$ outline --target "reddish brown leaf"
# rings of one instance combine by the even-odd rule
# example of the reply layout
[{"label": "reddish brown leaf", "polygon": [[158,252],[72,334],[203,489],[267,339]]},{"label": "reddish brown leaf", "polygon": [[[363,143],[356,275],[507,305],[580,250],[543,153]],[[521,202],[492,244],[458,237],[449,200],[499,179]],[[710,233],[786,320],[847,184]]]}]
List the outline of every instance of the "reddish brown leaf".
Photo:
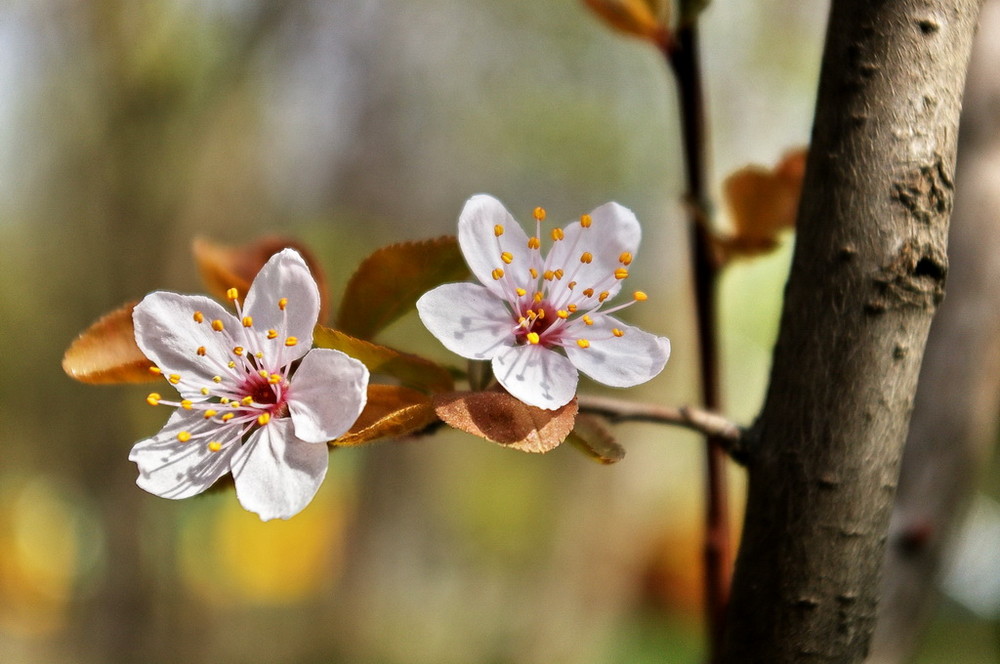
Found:
[{"label": "reddish brown leaf", "polygon": [[71,343],[63,358],[62,367],[69,376],[79,381],[92,384],[110,384],[128,382],[136,383],[157,380],[158,376],[150,372],[151,363],[141,352],[135,342],[132,314],[136,302],[130,302],[102,317],[83,332]]},{"label": "reddish brown leaf", "polygon": [[730,257],[747,256],[767,252],[777,247],[777,238],[780,232],[786,229],[794,228],[804,173],[807,150],[804,148],[788,152],[773,170],[758,166],[748,166],[730,175],[723,184],[724,196],[731,213],[734,229],[733,235],[720,240],[721,249]]},{"label": "reddish brown leaf", "polygon": [[285,248],[293,248],[302,255],[319,287],[321,306],[319,321],[325,321],[328,309],[327,287],[323,271],[310,251],[300,242],[286,238],[272,236],[263,238],[251,244],[235,247],[221,245],[204,238],[196,238],[193,243],[193,254],[209,293],[221,301],[227,301],[226,292],[230,287],[236,287],[244,297],[254,278],[266,262],[275,254]]},{"label": "reddish brown leaf", "polygon": [[577,412],[577,402],[575,397],[571,402],[556,410],[546,410],[527,405],[505,392],[459,392],[434,396],[434,404],[437,415],[450,426],[501,445],[527,452],[542,453],[552,450],[565,440],[573,427]]},{"label": "reddish brown leaf", "polygon": [[314,331],[314,343],[317,347],[336,349],[361,361],[373,373],[382,373],[393,376],[409,386],[436,392],[445,392],[453,389],[454,383],[452,376],[446,369],[430,361],[418,356],[401,352],[391,348],[353,337],[338,330],[318,325]]},{"label": "reddish brown leaf", "polygon": [[625,455],[625,450],[615,439],[609,430],[599,418],[585,413],[581,413],[577,415],[573,429],[566,440],[589,457],[600,463],[608,465],[615,463],[623,459]]},{"label": "reddish brown leaf", "polygon": [[469,272],[454,237],[448,236],[425,241],[395,244],[379,249],[363,261],[348,283],[337,319],[339,329],[355,337],[369,339],[405,313],[413,309],[417,300],[422,294],[443,283],[462,281],[468,278]]},{"label": "reddish brown leaf", "polygon": [[369,384],[365,408],[349,432],[332,442],[335,446],[355,446],[385,438],[399,437],[419,431],[438,420],[430,398],[425,394],[400,386]]}]

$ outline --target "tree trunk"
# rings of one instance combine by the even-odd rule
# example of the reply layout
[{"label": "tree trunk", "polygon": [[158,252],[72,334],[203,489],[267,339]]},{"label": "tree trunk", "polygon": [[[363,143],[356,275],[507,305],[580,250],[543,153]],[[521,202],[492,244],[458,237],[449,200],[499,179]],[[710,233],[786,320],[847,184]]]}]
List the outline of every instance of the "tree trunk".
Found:
[{"label": "tree trunk", "polygon": [[979,7],[979,0],[833,0],[811,148],[798,223],[797,240],[767,398],[752,441],[749,491],[743,542],[736,567],[726,638],[721,656],[722,662],[860,662],[867,652],[875,620],[879,573],[900,458],[930,320],[942,295],[947,266],[946,241],[953,189],[952,176],[964,75]]}]

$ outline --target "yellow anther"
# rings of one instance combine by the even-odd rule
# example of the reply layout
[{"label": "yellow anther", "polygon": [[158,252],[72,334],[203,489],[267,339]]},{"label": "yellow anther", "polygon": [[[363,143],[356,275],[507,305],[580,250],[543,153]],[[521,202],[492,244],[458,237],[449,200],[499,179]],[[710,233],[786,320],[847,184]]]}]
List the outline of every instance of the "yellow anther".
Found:
[{"label": "yellow anther", "polygon": [[499,268],[495,268],[492,272],[491,275],[494,280],[500,280],[505,274],[503,269]]},{"label": "yellow anther", "polygon": [[231,412],[226,412],[228,413],[223,414],[220,419],[224,422],[227,422],[235,417],[235,413]]},{"label": "yellow anther", "polygon": [[228,367],[231,368],[231,369],[236,367],[236,365],[235,361],[229,361],[227,364]]},{"label": "yellow anther", "polygon": [[534,332],[530,332],[525,336],[530,344],[538,344],[540,340],[539,335]]},{"label": "yellow anther", "polygon": [[627,278],[630,274],[626,268],[619,268],[615,270],[614,275],[616,279],[621,280]]},{"label": "yellow anther", "polygon": [[232,400],[226,397],[222,397],[220,400],[220,404],[226,405],[231,404]]},{"label": "yellow anther", "polygon": [[158,405],[161,398],[161,394],[153,392],[149,394],[146,399],[146,402],[150,405],[154,406]]},{"label": "yellow anther", "polygon": [[204,320],[204,314],[200,311],[195,311],[193,315],[193,320],[197,323],[202,323]]},{"label": "yellow anther", "polygon": [[204,419],[210,419],[216,415],[218,411],[210,409],[205,411],[203,415]]},{"label": "yellow anther", "polygon": [[222,379],[221,376],[213,376],[212,380],[216,383],[221,383]]},{"label": "yellow anther", "polygon": [[587,348],[590,346],[590,342],[587,339],[581,338],[577,340],[577,345],[581,348]]},{"label": "yellow anther", "polygon": [[540,248],[540,239],[534,236],[529,238],[527,245],[529,249],[536,250]]},{"label": "yellow anther", "polygon": [[258,424],[263,426],[267,424],[270,420],[270,414],[266,412],[260,414],[257,419]]},{"label": "yellow anther", "polygon": [[240,346],[237,346],[233,348],[233,353],[237,355],[238,356],[242,356],[244,352],[244,348]]},{"label": "yellow anther", "polygon": [[588,214],[583,214],[580,219],[581,226],[584,228],[589,228],[592,224],[592,217]]},{"label": "yellow anther", "polygon": [[220,451],[222,447],[221,443],[217,441],[212,441],[208,443],[207,447],[211,452],[216,453]]},{"label": "yellow anther", "polygon": [[529,268],[529,274],[531,275],[532,279],[537,279],[538,277],[538,271],[534,268]]},{"label": "yellow anther", "polygon": [[285,310],[287,306],[288,301],[287,298],[282,297],[278,301],[278,306],[281,311]]},{"label": "yellow anther", "polygon": [[604,291],[599,294],[598,298],[599,302],[604,302],[610,295],[609,291]]},{"label": "yellow anther", "polygon": [[520,316],[518,319],[518,321],[519,325],[523,325],[527,320],[524,316]]},{"label": "yellow anther", "polygon": [[267,338],[269,339],[273,339],[277,338],[278,334],[278,332],[277,331],[273,329],[269,329],[267,333]]},{"label": "yellow anther", "polygon": [[570,281],[567,285],[567,286],[570,290],[574,289],[578,282],[576,281]]},{"label": "yellow anther", "polygon": [[611,333],[616,337],[621,337],[624,335],[624,331],[618,328],[614,328]]},{"label": "yellow anther", "polygon": [[247,395],[240,400],[240,403],[245,406],[250,406],[253,402],[253,398],[251,395]]},{"label": "yellow anther", "polygon": [[276,384],[281,383],[283,379],[281,375],[277,374],[271,374],[268,379],[269,384]]},{"label": "yellow anther", "polygon": [[226,295],[227,299],[234,301],[239,298],[239,293],[238,288],[232,287],[227,290]]},{"label": "yellow anther", "polygon": [[570,304],[566,307],[570,313],[572,313],[576,312],[578,308],[578,304]]},{"label": "yellow anther", "polygon": [[268,371],[262,369],[258,371],[258,375],[259,375],[263,378],[267,379],[269,375]]},{"label": "yellow anther", "polygon": [[287,347],[291,347],[297,345],[298,341],[297,337],[290,336],[285,339],[284,345]]},{"label": "yellow anther", "polygon": [[149,373],[156,375],[160,375],[162,372],[160,368],[156,366],[149,366],[148,369]]},{"label": "yellow anther", "polygon": [[620,254],[619,259],[620,263],[626,266],[630,265],[633,259],[632,253],[625,251]]},{"label": "yellow anther", "polygon": [[534,218],[539,221],[544,221],[546,217],[546,212],[544,208],[540,207],[536,207],[533,212]]},{"label": "yellow anther", "polygon": [[170,383],[175,385],[179,383],[182,377],[178,374],[172,374],[167,378]]},{"label": "yellow anther", "polygon": [[264,353],[262,351],[258,351],[258,352],[254,354],[254,357],[258,359],[262,359],[264,357]]},{"label": "yellow anther", "polygon": [[181,431],[176,436],[178,441],[183,443],[187,442],[191,439],[192,435],[189,431]]},{"label": "yellow anther", "polygon": [[205,356],[207,352],[207,351],[206,347],[200,345],[196,351],[197,355],[201,356]]},{"label": "yellow anther", "polygon": [[516,292],[518,296],[523,296],[527,293],[526,289],[522,288],[518,288],[517,287]]},{"label": "yellow anther", "polygon": [[581,263],[589,264],[592,262],[593,258],[592,254],[589,252],[583,252],[580,258]]},{"label": "yellow anther", "polygon": [[642,291],[635,291],[633,294],[634,299],[637,301],[645,301],[649,298],[646,293]]},{"label": "yellow anther", "polygon": [[564,239],[564,230],[558,227],[554,227],[551,232],[551,236],[554,241],[559,241]]},{"label": "yellow anther", "polygon": [[537,315],[538,320],[544,319],[545,315],[545,310],[543,309],[539,309]]},{"label": "yellow anther", "polygon": [[223,322],[218,319],[212,321],[211,326],[213,330],[218,331],[222,331],[224,328]]},{"label": "yellow anther", "polygon": [[561,269],[556,269],[554,272],[555,277],[557,280],[561,280],[564,275],[564,271]]},{"label": "yellow anther", "polygon": [[503,226],[498,224],[494,226],[494,233],[496,237],[501,237],[504,233],[504,228]]},{"label": "yellow anther", "polygon": [[191,410],[193,406],[193,402],[189,399],[185,399],[180,402],[182,408],[186,410]]},{"label": "yellow anther", "polygon": [[200,389],[200,393],[205,396],[207,396],[211,393],[208,387],[203,387]]},{"label": "yellow anther", "polygon": [[504,263],[509,265],[513,260],[513,254],[510,252],[502,252],[500,256],[501,259]]},{"label": "yellow anther", "polygon": [[539,291],[534,294],[533,299],[535,303],[541,302],[543,298],[543,292]]},{"label": "yellow anther", "polygon": [[591,288],[589,288],[582,291],[583,296],[588,297],[588,298],[593,296],[595,291]]},{"label": "yellow anther", "polygon": [[244,327],[248,327],[246,328],[252,327],[253,323],[253,320],[251,316],[244,316],[242,319],[242,323]]},{"label": "yellow anther", "polygon": [[549,270],[548,270],[543,273],[543,278],[548,281],[552,281],[553,280],[555,275],[553,271]]},{"label": "yellow anther", "polygon": [[593,325],[594,321],[592,320],[590,316],[585,314],[582,318],[583,322],[588,326]]},{"label": "yellow anther", "polygon": [[562,319],[567,319],[569,315],[569,312],[565,310],[558,310],[557,312],[557,316]]}]

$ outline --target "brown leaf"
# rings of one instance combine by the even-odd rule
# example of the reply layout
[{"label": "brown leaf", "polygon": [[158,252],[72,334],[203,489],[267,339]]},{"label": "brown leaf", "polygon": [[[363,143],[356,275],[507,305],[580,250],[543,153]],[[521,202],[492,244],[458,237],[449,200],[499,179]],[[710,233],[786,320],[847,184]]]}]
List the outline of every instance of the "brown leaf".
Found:
[{"label": "brown leaf", "polygon": [[401,352],[391,348],[353,337],[338,330],[319,325],[314,329],[314,343],[317,347],[337,349],[365,364],[372,373],[383,373],[395,377],[406,385],[435,392],[446,392],[453,389],[454,381],[451,374],[443,367],[421,357]]},{"label": "brown leaf", "polygon": [[572,429],[577,413],[577,402],[575,397],[571,402],[556,410],[546,410],[527,405],[505,392],[488,391],[484,392],[459,392],[434,396],[435,411],[442,420],[453,427],[504,446],[527,452],[542,453],[552,450],[565,440]]},{"label": "brown leaf", "polygon": [[666,5],[663,10],[651,5],[651,0],[582,0],[590,9],[610,27],[623,33],[659,43],[665,39],[667,28],[667,21],[665,16],[662,20],[656,15],[670,6]]},{"label": "brown leaf", "polygon": [[619,444],[601,419],[585,413],[579,413],[577,417],[573,429],[567,439],[572,445],[592,459],[606,465],[615,463],[623,459],[625,455],[625,449]]},{"label": "brown leaf", "polygon": [[153,381],[160,378],[149,370],[153,363],[144,356],[135,342],[132,312],[137,302],[130,302],[102,317],[83,332],[71,343],[62,360],[62,367],[69,376],[81,382],[93,384],[136,383]]},{"label": "brown leaf", "polygon": [[780,232],[794,227],[803,180],[807,150],[802,148],[787,153],[773,170],[758,166],[747,166],[730,175],[723,184],[723,193],[731,213],[734,229],[733,235],[720,240],[721,247],[728,257],[745,256],[768,252],[778,246],[777,238]]},{"label": "brown leaf", "polygon": [[336,446],[355,446],[384,438],[399,437],[419,431],[438,420],[430,397],[420,392],[400,386],[369,384],[365,408],[349,432],[332,442]]},{"label": "brown leaf", "polygon": [[193,243],[192,250],[203,279],[209,292],[222,302],[227,301],[226,291],[233,286],[245,296],[253,280],[266,262],[275,254],[286,248],[295,249],[302,255],[319,287],[320,297],[320,310],[319,321],[325,321],[328,310],[327,287],[324,273],[312,254],[302,243],[291,239],[273,236],[263,238],[251,244],[235,247],[231,247],[215,243],[205,238],[196,238]]},{"label": "brown leaf", "polygon": [[364,260],[351,278],[346,288],[337,319],[339,329],[358,338],[369,339],[402,315],[413,309],[418,298],[427,291],[444,283],[462,281],[468,278],[469,272],[460,251],[455,237],[447,236],[425,241],[401,243],[381,248]]}]

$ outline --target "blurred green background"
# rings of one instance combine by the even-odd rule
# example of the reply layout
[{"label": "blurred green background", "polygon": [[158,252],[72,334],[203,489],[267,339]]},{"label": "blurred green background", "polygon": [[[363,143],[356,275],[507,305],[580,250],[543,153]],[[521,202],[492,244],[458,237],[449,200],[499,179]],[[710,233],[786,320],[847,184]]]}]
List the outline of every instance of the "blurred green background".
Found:
[{"label": "blurred green background", "polygon": [[[696,436],[634,423],[616,429],[629,454],[618,466],[599,467],[567,447],[542,457],[515,453],[458,433],[333,452],[329,477],[312,505],[290,522],[262,524],[227,492],[174,503],[136,489],[130,445],[161,427],[165,412],[145,406],[146,386],[93,387],[75,383],[61,372],[60,357],[73,337],[104,312],[155,289],[202,291],[189,246],[196,235],[235,245],[275,232],[308,242],[327,272],[335,305],[344,281],[363,257],[385,243],[452,233],[462,202],[477,191],[495,194],[523,221],[538,204],[555,220],[571,219],[610,199],[631,207],[644,225],[644,243],[632,275],[652,303],[628,310],[632,320],[673,340],[673,358],[662,375],[629,396],[672,404],[695,402],[697,392],[675,97],[663,62],[651,48],[609,32],[575,0],[415,0],[249,1],[9,0],[0,4],[0,340],[0,451],[0,662],[338,662],[376,663],[699,662],[702,651],[699,580],[702,461]],[[717,1],[705,15],[703,34],[716,190],[723,175],[749,162],[770,164],[808,139],[826,5],[793,0]],[[731,415],[746,423],[757,410],[763,392],[789,251],[730,268],[723,284],[724,386]],[[991,626],[951,607],[935,631],[946,637],[961,636],[968,663],[997,661]],[[381,337],[385,343],[447,360],[448,355],[411,315]],[[734,524],[738,524],[743,475],[733,469]]]}]

